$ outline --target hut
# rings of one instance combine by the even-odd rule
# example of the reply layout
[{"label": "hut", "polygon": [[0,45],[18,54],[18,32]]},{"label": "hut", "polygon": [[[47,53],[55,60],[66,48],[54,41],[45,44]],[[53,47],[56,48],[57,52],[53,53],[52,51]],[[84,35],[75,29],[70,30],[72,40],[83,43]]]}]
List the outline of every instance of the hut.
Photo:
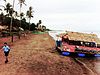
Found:
[{"label": "hut", "polygon": [[4,27],[2,26],[0,26],[0,31],[4,29]]},{"label": "hut", "polygon": [[7,26],[1,26],[0,24],[0,31],[5,30],[9,27]]}]

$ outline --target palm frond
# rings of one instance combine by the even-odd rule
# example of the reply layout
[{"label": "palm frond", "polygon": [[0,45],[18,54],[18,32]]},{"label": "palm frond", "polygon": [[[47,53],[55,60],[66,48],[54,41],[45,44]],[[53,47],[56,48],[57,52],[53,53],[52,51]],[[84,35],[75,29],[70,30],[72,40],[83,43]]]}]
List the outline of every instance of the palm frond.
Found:
[{"label": "palm frond", "polygon": [[4,0],[5,2],[7,1],[5,0]]},{"label": "palm frond", "polygon": [[1,11],[3,10],[1,9],[0,9]]}]

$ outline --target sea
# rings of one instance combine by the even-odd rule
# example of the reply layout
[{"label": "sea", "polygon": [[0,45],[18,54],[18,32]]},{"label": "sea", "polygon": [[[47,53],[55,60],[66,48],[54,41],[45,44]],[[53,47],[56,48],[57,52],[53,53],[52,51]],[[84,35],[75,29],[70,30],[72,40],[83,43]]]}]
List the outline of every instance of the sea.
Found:
[{"label": "sea", "polygon": [[55,40],[58,38],[55,36],[61,33],[65,33],[65,31],[63,30],[51,30],[53,31],[49,31],[49,35]]}]

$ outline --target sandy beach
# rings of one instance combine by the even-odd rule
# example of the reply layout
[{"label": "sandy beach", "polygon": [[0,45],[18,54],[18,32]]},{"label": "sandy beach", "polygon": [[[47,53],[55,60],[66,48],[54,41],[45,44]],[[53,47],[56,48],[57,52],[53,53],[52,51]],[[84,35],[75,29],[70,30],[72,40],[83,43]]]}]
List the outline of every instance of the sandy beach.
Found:
[{"label": "sandy beach", "polygon": [[[60,55],[55,51],[53,51],[55,46],[55,42],[52,38],[52,37],[47,34],[49,33],[44,33],[46,34],[29,34],[25,37],[23,37],[19,40],[13,43],[12,47],[11,45],[11,50],[9,56],[9,61],[6,65],[4,62],[5,60],[4,56],[3,51],[0,50],[0,75],[88,75],[92,74],[82,68],[83,67],[78,64],[78,63],[73,60],[73,58],[67,57]],[[96,72],[93,74],[97,75]],[[90,67],[91,69],[91,66]]]}]

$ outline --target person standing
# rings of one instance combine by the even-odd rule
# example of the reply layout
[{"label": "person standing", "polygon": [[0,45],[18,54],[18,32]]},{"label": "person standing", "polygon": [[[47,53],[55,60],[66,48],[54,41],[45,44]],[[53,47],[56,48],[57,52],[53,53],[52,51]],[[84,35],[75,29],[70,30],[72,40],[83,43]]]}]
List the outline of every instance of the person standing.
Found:
[{"label": "person standing", "polygon": [[61,47],[62,43],[62,38],[59,36],[57,36],[56,45],[57,47]]},{"label": "person standing", "polygon": [[8,57],[10,49],[10,48],[5,41],[3,48],[2,48],[4,52],[5,56],[5,60],[6,58],[5,63],[9,62],[8,61]]}]

